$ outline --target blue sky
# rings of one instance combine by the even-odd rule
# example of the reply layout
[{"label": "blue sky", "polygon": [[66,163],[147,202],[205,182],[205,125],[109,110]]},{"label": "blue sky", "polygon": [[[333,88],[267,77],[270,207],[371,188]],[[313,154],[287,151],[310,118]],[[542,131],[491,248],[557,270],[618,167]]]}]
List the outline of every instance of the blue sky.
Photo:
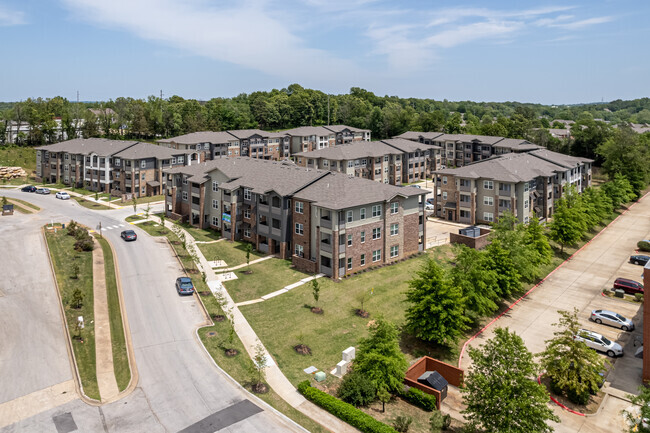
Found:
[{"label": "blue sky", "polygon": [[350,87],[361,87],[382,95],[457,100],[534,102],[556,104],[650,97],[650,58],[647,47],[650,37],[650,2],[643,0],[527,2],[521,1],[474,1],[290,0],[282,1],[252,0],[0,0],[0,39],[3,44],[3,61],[0,70],[0,101],[21,100],[30,97],[60,95],[74,100],[78,89],[82,100],[105,100],[122,96],[143,97],[163,91],[165,95],[202,99],[284,87],[294,82],[331,93],[347,93]]}]

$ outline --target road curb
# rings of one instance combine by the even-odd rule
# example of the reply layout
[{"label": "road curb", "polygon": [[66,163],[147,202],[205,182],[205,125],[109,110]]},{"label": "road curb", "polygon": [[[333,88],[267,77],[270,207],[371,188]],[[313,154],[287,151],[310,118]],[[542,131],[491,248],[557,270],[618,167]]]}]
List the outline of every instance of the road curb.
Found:
[{"label": "road curb", "polygon": [[460,352],[458,363],[458,368],[461,368],[462,360],[467,347],[475,338],[481,334],[494,323],[542,284],[553,274],[562,267],[587,246],[604,232],[616,221],[650,194],[650,191],[633,203],[587,242],[564,261],[561,263],[541,280],[531,288],[502,312],[466,341],[463,345]]},{"label": "road curb", "polygon": [[49,265],[56,288],[57,298],[59,301],[59,309],[62,319],[62,323],[66,337],[66,345],[75,383],[75,388],[81,400],[87,404],[93,406],[100,406],[103,404],[99,401],[91,398],[84,393],[76,360],[66,318],[61,295],[49,247],[45,233],[45,226],[40,228],[47,252]]}]

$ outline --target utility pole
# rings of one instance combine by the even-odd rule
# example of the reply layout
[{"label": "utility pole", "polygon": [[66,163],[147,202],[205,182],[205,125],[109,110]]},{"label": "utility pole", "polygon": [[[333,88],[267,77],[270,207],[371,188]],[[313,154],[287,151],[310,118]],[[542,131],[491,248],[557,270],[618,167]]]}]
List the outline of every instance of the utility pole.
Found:
[{"label": "utility pole", "polygon": [[327,97],[328,109],[328,120],[327,125],[330,126],[330,96],[328,93]]}]

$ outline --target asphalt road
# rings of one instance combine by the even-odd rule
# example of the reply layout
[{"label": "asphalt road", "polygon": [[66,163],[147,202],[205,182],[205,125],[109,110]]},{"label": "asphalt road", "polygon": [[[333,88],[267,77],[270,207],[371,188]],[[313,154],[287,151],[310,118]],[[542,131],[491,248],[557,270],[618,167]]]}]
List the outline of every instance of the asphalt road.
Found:
[{"label": "asphalt road", "polygon": [[[3,195],[26,199],[44,209],[36,215],[17,215],[0,218],[0,245],[10,245],[11,260],[0,260],[3,280],[0,302],[1,341],[0,374],[3,384],[0,388],[0,406],[15,399],[48,388],[71,379],[71,371],[66,352],[60,316],[46,254],[40,235],[40,227],[51,220],[67,223],[71,218],[95,229],[101,221],[104,236],[112,242],[116,251],[137,366],[140,379],[135,391],[123,399],[100,408],[89,406],[77,398],[55,407],[43,407],[44,411],[21,420],[0,430],[4,432],[23,431],[71,431],[72,426],[82,431],[133,432],[174,432],[183,430],[193,433],[220,431],[247,432],[302,431],[299,427],[257,401],[251,403],[248,395],[216,368],[195,337],[195,328],[205,320],[195,297],[179,297],[174,288],[175,278],[182,274],[179,265],[166,244],[147,235],[135,226],[126,224],[121,218],[133,213],[130,206],[122,210],[94,211],[83,208],[73,201],[56,200],[53,195],[45,196],[2,190]],[[133,228],[138,234],[138,241],[127,243],[121,240],[118,233],[126,228]],[[18,285],[20,289],[6,289],[8,285]],[[23,325],[28,318],[31,324]]]}]

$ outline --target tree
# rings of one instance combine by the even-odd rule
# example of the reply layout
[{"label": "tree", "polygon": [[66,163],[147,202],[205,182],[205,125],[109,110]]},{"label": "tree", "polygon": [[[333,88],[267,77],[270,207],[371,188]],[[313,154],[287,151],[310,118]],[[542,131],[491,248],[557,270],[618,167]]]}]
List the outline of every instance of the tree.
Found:
[{"label": "tree", "polygon": [[627,178],[620,174],[615,174],[611,180],[603,184],[601,188],[611,201],[614,209],[618,209],[622,205],[635,199],[636,197],[632,186]]},{"label": "tree", "polygon": [[255,347],[255,354],[253,358],[253,366],[255,374],[255,382],[253,388],[254,391],[258,392],[262,392],[265,388],[263,381],[265,377],[265,370],[268,366],[268,362],[265,351],[264,347],[259,342]]},{"label": "tree", "polygon": [[2,199],[2,205],[4,206],[8,204],[8,200],[6,196],[3,196]]},{"label": "tree", "polygon": [[314,300],[315,304],[317,304],[319,300],[320,286],[318,280],[314,277],[311,282],[312,288],[312,293]]},{"label": "tree", "polygon": [[498,309],[497,304],[499,300],[496,273],[487,266],[489,258],[485,252],[476,250],[463,245],[456,246],[455,262],[455,266],[451,269],[450,274],[452,284],[461,288],[466,307],[477,319],[482,316],[488,316]]},{"label": "tree", "polygon": [[163,212],[159,215],[161,227],[163,228],[161,230],[164,234],[165,232],[165,212],[163,209]]},{"label": "tree", "polygon": [[337,391],[337,396],[342,400],[357,407],[360,406],[365,406],[374,401],[377,395],[377,390],[375,384],[365,375],[360,373],[356,370],[353,370],[344,375],[341,383]]},{"label": "tree", "polygon": [[586,403],[591,392],[597,392],[602,379],[600,374],[605,368],[606,361],[583,342],[573,338],[579,334],[581,328],[577,316],[578,310],[574,308],[573,312],[559,310],[560,317],[558,322],[554,324],[558,329],[554,334],[554,338],[546,341],[547,345],[545,351],[540,354],[540,363],[556,389],[565,391],[570,399],[577,403]]},{"label": "tree", "polygon": [[379,316],[369,327],[369,337],[360,340],[358,344],[359,348],[354,363],[354,370],[368,377],[373,383],[377,389],[384,389],[390,392],[397,392],[402,389],[402,384],[408,365],[404,354],[400,351],[397,327]]},{"label": "tree", "polygon": [[627,410],[623,412],[626,420],[629,426],[629,433],[650,433],[650,428],[646,422],[641,421],[650,419],[650,388],[643,386],[639,386],[639,395],[629,395],[627,396],[633,404],[638,406],[638,410]]},{"label": "tree", "polygon": [[584,233],[583,227],[579,218],[573,210],[569,207],[565,198],[559,198],[555,204],[555,211],[553,214],[549,234],[550,239],[560,244],[562,254],[565,245],[575,243],[581,238]]},{"label": "tree", "polygon": [[534,246],[527,242],[526,230],[526,226],[520,223],[512,212],[504,212],[493,226],[493,230],[490,236],[492,240],[498,239],[501,245],[508,253],[513,266],[522,279],[526,281],[531,282],[540,275],[539,267],[540,261],[539,254]]},{"label": "tree", "polygon": [[410,304],[406,311],[406,328],[415,336],[425,341],[433,342],[440,345],[449,345],[455,342],[468,327],[468,323],[472,320],[465,315],[465,304],[461,288],[452,284],[446,277],[441,267],[432,260],[428,260],[416,274],[416,277],[408,282],[410,289],[406,293],[406,301]]},{"label": "tree", "polygon": [[134,214],[137,213],[137,199],[134,193],[132,196],[132,205]]},{"label": "tree", "polygon": [[493,239],[491,243],[487,246],[485,250],[489,259],[486,264],[487,268],[495,272],[497,280],[497,293],[502,299],[514,293],[518,292],[521,288],[521,278],[512,260],[511,256],[507,250],[503,248],[499,239]]},{"label": "tree", "polygon": [[250,272],[250,255],[252,251],[252,245],[251,243],[247,243],[245,248],[246,256],[246,260],[248,272]]},{"label": "tree", "polygon": [[553,252],[548,241],[548,238],[545,233],[543,227],[539,222],[539,220],[534,213],[526,228],[524,236],[524,242],[532,247],[539,255],[539,263],[544,264],[549,264],[551,261],[553,256]]},{"label": "tree", "polygon": [[70,304],[73,308],[78,309],[79,309],[83,306],[83,302],[84,296],[82,292],[79,288],[75,288],[72,293]]},{"label": "tree", "polygon": [[78,279],[80,271],[80,268],[78,264],[76,263],[74,263],[71,268],[72,276],[73,279]]},{"label": "tree", "polygon": [[549,397],[545,388],[532,379],[538,374],[538,368],[520,336],[504,328],[496,328],[494,337],[489,340],[479,349],[470,348],[469,353],[472,363],[472,369],[466,377],[464,386],[461,390],[466,408],[463,412],[472,427],[491,432],[530,433],[540,432],[541,433],[552,432],[553,428],[546,423],[550,421],[559,421],[547,404]]},{"label": "tree", "polygon": [[636,196],[645,188],[650,180],[650,168],[647,163],[650,158],[650,142],[643,137],[636,133],[630,127],[619,127],[614,131],[613,136],[598,147],[596,152],[605,159],[602,165],[605,172],[612,180],[617,174],[626,178],[629,182]]},{"label": "tree", "polygon": [[377,392],[377,397],[382,404],[382,413],[385,413],[385,404],[389,402],[392,397],[392,395],[384,388],[380,388]]},{"label": "tree", "polygon": [[151,208],[151,206],[149,202],[148,202],[144,212],[145,219],[149,219]]}]

